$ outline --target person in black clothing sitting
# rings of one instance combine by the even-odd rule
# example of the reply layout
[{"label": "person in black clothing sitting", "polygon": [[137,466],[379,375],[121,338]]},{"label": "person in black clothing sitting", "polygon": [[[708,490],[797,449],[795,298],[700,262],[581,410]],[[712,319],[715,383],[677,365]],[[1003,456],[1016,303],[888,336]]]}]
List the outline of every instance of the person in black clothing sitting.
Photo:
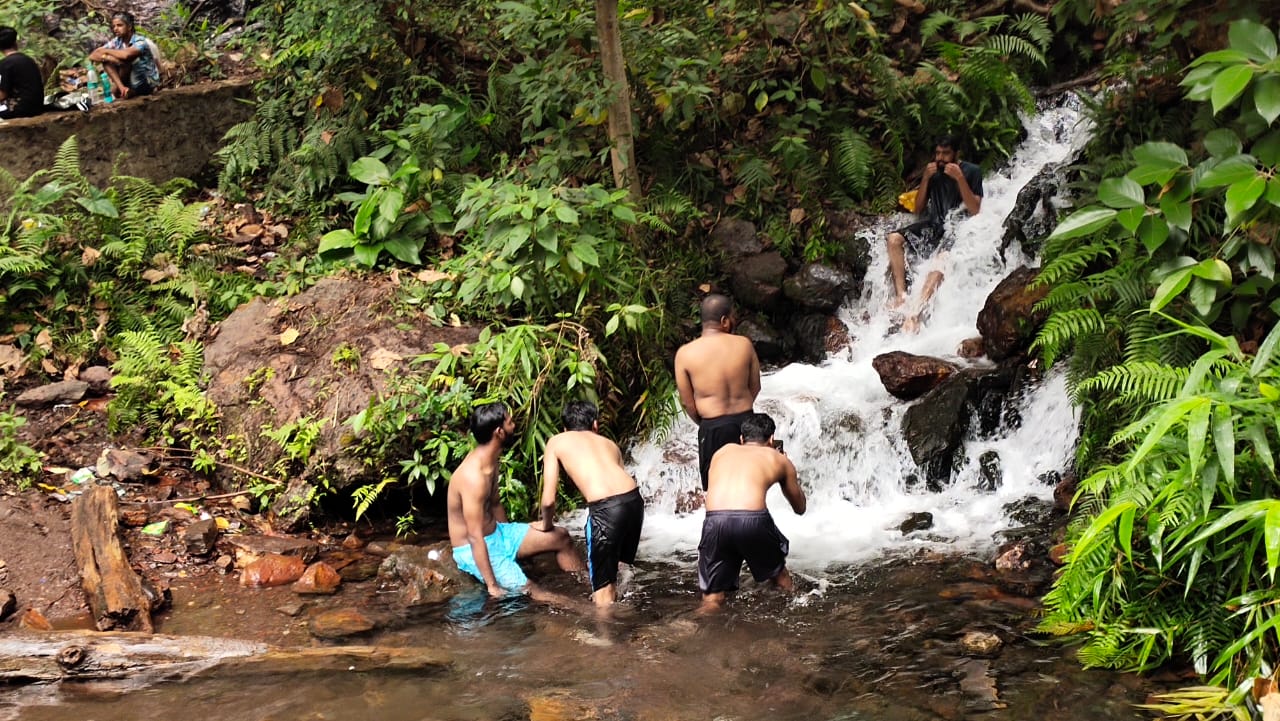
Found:
[{"label": "person in black clothing sitting", "polygon": [[[894,295],[891,305],[896,308],[907,302],[906,253],[909,248],[915,258],[924,258],[936,253],[942,256],[954,240],[946,235],[944,223],[947,215],[962,204],[970,216],[980,212],[983,194],[981,169],[975,164],[959,160],[957,156],[957,141],[954,136],[944,135],[936,140],[933,162],[926,166],[916,193],[914,206],[921,220],[887,235],[887,248]],[[917,305],[909,310],[901,328],[908,332],[915,332],[919,328],[920,316],[943,279],[943,273],[935,268],[926,276]]]},{"label": "person in black clothing sitting", "polygon": [[17,46],[18,33],[14,28],[7,26],[0,26],[0,50],[3,54],[0,64],[0,98],[7,106],[4,110],[0,110],[0,119],[30,117],[38,115],[44,110],[44,82],[40,69],[30,57],[18,51]]}]

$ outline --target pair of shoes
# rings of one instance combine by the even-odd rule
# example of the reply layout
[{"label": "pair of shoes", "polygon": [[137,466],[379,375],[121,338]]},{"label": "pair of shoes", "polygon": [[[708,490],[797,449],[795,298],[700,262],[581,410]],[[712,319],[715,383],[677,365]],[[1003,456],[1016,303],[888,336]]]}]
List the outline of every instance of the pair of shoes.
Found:
[{"label": "pair of shoes", "polygon": [[86,97],[87,98],[82,98],[75,103],[75,107],[84,113],[88,113],[91,107],[91,103],[90,99]]}]

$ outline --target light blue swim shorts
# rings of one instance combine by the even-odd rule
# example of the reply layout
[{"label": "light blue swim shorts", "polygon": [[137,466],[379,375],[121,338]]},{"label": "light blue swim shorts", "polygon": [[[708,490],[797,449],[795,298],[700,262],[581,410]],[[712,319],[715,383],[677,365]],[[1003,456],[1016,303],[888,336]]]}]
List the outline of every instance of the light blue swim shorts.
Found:
[{"label": "light blue swim shorts", "polygon": [[[528,523],[498,523],[494,532],[484,538],[489,553],[490,561],[497,583],[505,589],[514,592],[521,591],[528,583],[528,579],[516,560],[517,552],[530,527]],[[469,543],[452,548],[453,557],[458,568],[483,581]]]}]

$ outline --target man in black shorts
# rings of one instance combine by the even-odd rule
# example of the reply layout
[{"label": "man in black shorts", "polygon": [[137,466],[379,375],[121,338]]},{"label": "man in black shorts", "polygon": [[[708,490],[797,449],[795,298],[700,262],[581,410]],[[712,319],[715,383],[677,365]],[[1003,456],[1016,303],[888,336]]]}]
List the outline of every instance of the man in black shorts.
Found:
[{"label": "man in black shorts", "polygon": [[598,434],[598,409],[586,400],[567,403],[562,412],[562,422],[565,430],[549,439],[545,446],[541,514],[544,529],[553,527],[560,472],[562,467],[588,503],[588,520],[586,525],[588,570],[591,578],[593,602],[599,607],[609,606],[616,600],[620,563],[634,564],[643,521],[644,503],[635,481],[623,466],[621,453],[615,442]]},{"label": "man in black shorts", "polygon": [[[893,307],[899,307],[907,301],[906,253],[909,248],[914,259],[921,259],[948,251],[953,241],[946,233],[944,223],[947,215],[962,204],[970,215],[979,214],[983,195],[981,170],[976,164],[957,160],[957,139],[950,135],[944,135],[936,140],[934,161],[924,169],[915,197],[914,206],[921,220],[887,235],[887,249],[894,290]],[[945,276],[935,268],[927,275],[916,306],[909,311],[903,323],[903,329],[909,332],[918,331],[920,315]]]},{"label": "man in black shorts", "polygon": [[703,598],[701,612],[714,611],[722,605],[728,592],[737,591],[739,574],[744,560],[757,583],[769,581],[785,591],[792,591],[793,583],[785,564],[790,544],[775,525],[765,503],[767,490],[776,483],[795,512],[802,515],[806,509],[806,496],[798,483],[795,466],[773,443],[775,424],[767,414],[753,413],[742,422],[740,444],[727,445],[717,451],[711,462],[704,523],[699,548],[698,579]]},{"label": "man in black shorts", "polygon": [[7,107],[0,111],[0,119],[32,117],[40,114],[44,108],[44,82],[40,69],[32,59],[17,49],[18,32],[12,27],[0,25],[0,53],[4,54],[0,62],[0,99]]}]

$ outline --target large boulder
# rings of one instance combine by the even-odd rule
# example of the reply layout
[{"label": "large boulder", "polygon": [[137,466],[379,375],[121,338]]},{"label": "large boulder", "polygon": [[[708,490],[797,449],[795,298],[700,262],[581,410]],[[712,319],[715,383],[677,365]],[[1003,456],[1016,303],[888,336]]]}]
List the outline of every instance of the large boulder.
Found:
[{"label": "large boulder", "polygon": [[825,360],[828,355],[849,346],[851,340],[846,326],[836,317],[824,314],[810,313],[793,318],[790,329],[795,341],[794,346],[800,358],[806,362],[817,363]]},{"label": "large boulder", "polygon": [[[207,395],[221,410],[221,438],[239,438],[258,468],[273,468],[279,463],[289,468],[292,482],[272,507],[280,530],[296,530],[306,524],[315,487],[323,482],[336,491],[369,480],[371,471],[354,453],[345,420],[368,407],[370,401],[386,391],[389,373],[407,368],[411,360],[432,350],[437,342],[455,345],[473,342],[479,335],[475,328],[438,327],[428,322],[415,323],[393,311],[394,280],[325,278],[297,297],[275,300],[257,299],[245,304],[220,323],[205,351],[205,372],[211,379]],[[263,428],[278,429],[290,423],[318,424],[319,434],[306,462],[289,462],[279,444],[264,437]]]},{"label": "large boulder", "polygon": [[709,237],[712,247],[721,252],[726,258],[735,259],[760,254],[765,248],[765,244],[757,234],[754,224],[746,220],[728,217],[722,219],[711,232]]},{"label": "large boulder", "polygon": [[777,250],[742,258],[733,264],[730,277],[730,285],[734,298],[744,307],[759,311],[772,311],[778,307],[783,297],[782,285],[787,269],[787,262]]},{"label": "large boulder", "polygon": [[754,316],[745,319],[739,323],[736,329],[736,333],[750,339],[760,360],[767,363],[780,362],[785,360],[789,353],[791,346],[786,337],[771,325],[764,317]]},{"label": "large boulder", "polygon": [[785,296],[794,303],[810,310],[828,313],[837,310],[856,287],[855,280],[851,273],[818,263],[807,263],[784,281],[782,286]]},{"label": "large boulder", "polygon": [[960,447],[968,420],[968,401],[971,379],[967,373],[953,374],[906,411],[903,418],[903,433],[914,462],[924,471],[927,487],[934,492],[940,490],[949,483],[953,469],[955,452]]},{"label": "large boulder", "polygon": [[931,391],[956,372],[959,368],[956,364],[934,357],[917,355],[901,351],[893,351],[876,356],[871,364],[880,377],[882,384],[891,395],[903,400],[914,400]]},{"label": "large boulder", "polygon": [[378,572],[380,587],[396,589],[396,598],[400,606],[409,607],[440,602],[449,599],[461,590],[474,587],[476,582],[467,574],[459,570],[453,560],[451,549],[446,541],[429,546],[402,546],[383,560]]},{"label": "large boulder", "polygon": [[1044,312],[1035,311],[1034,306],[1047,295],[1049,289],[1047,285],[1029,288],[1040,270],[1022,266],[1011,273],[992,291],[977,318],[977,328],[983,339],[987,357],[997,362],[1019,355],[1027,348],[1047,316]]}]

